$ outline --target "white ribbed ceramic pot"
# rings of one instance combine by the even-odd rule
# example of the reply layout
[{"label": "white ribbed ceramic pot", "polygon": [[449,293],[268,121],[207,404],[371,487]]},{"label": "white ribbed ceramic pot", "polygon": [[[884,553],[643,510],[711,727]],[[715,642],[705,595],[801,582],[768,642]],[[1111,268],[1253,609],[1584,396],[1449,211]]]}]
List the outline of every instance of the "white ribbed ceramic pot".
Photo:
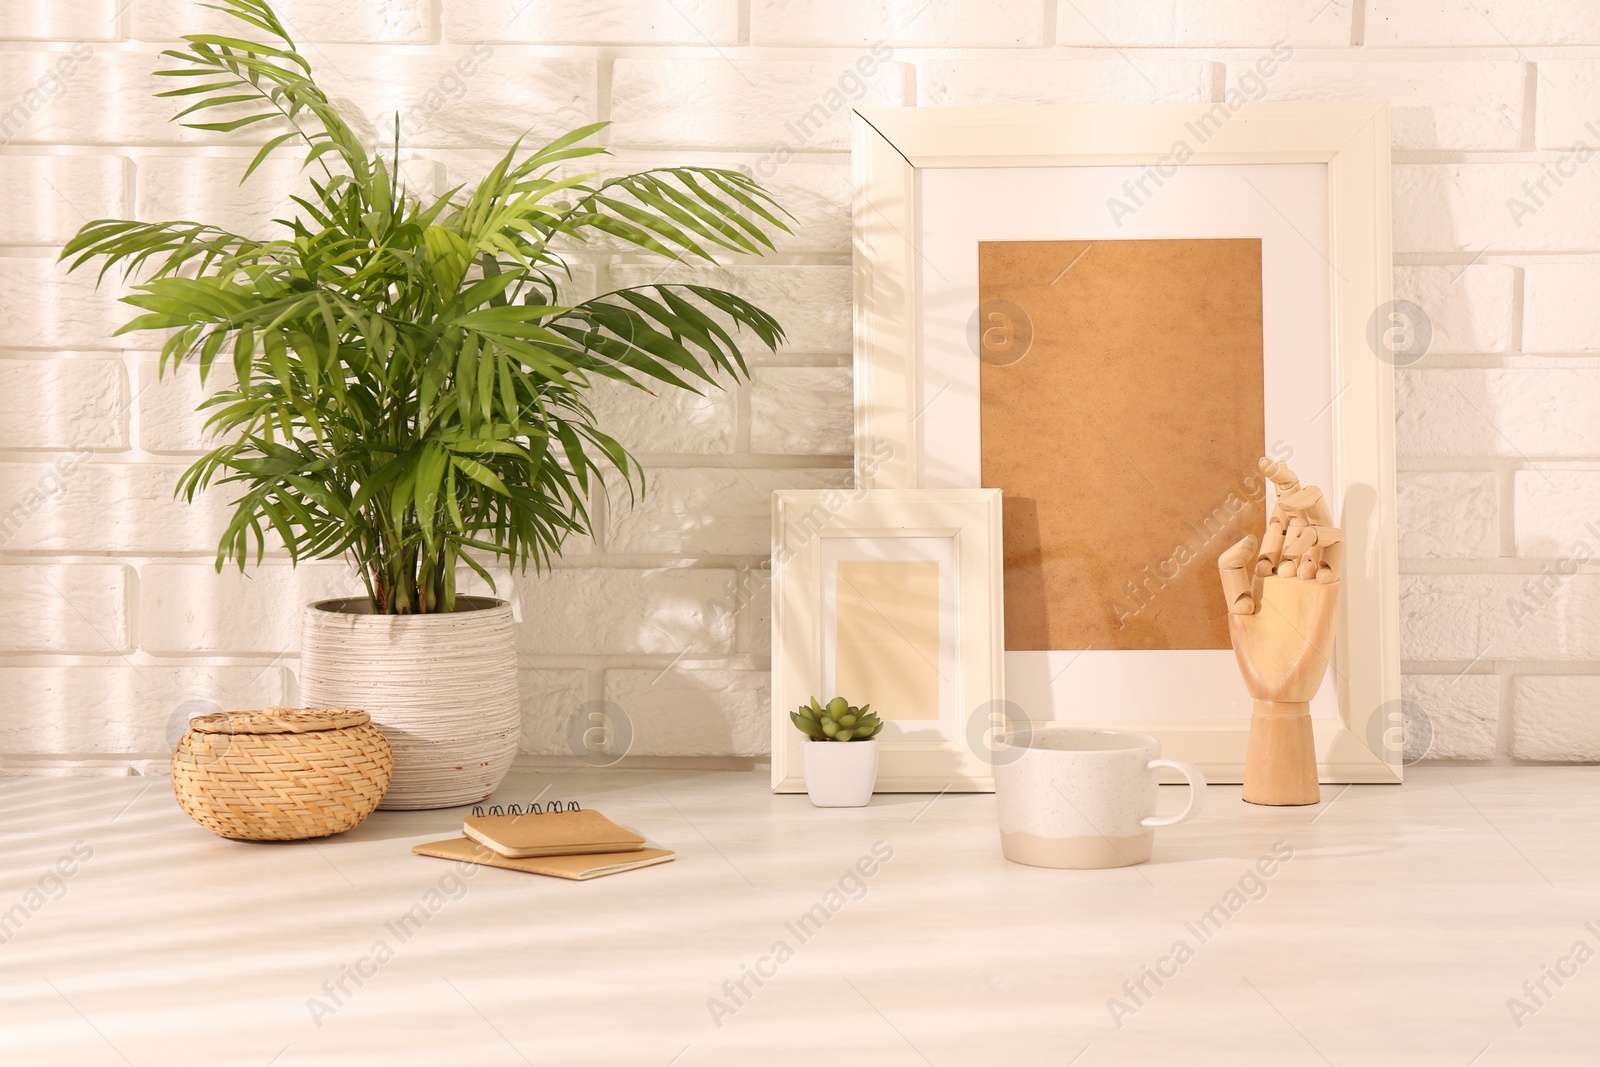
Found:
[{"label": "white ribbed ceramic pot", "polygon": [[517,751],[520,723],[514,622],[510,605],[497,599],[461,596],[455,612],[401,616],[373,614],[367,598],[325,600],[310,604],[304,609],[299,683],[305,706],[362,709],[383,732],[393,752],[395,774],[379,808],[390,810],[430,809],[471,804],[489,797],[507,772]]}]

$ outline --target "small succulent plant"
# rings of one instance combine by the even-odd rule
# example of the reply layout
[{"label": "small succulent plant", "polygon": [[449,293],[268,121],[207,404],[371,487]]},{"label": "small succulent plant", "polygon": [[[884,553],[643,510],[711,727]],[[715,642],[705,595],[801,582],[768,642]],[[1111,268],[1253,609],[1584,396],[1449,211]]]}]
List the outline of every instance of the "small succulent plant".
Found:
[{"label": "small succulent plant", "polygon": [[802,705],[797,711],[791,712],[791,719],[798,728],[814,741],[858,741],[871,739],[883,729],[884,723],[874,714],[869,711],[870,705],[852,706],[843,697],[837,697],[822,705],[813,697],[808,705]]}]

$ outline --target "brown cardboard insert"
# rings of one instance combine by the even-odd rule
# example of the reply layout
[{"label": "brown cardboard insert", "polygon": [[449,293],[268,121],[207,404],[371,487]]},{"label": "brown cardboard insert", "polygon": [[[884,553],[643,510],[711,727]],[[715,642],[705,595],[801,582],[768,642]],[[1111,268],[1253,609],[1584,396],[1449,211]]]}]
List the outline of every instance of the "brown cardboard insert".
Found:
[{"label": "brown cardboard insert", "polygon": [[1065,649],[1220,649],[1230,647],[1216,559],[1222,550],[1264,525],[1263,490],[1254,464],[1265,448],[1261,248],[1259,239],[1174,240],[979,242],[981,484],[1003,490],[1006,648],[1011,651]]}]

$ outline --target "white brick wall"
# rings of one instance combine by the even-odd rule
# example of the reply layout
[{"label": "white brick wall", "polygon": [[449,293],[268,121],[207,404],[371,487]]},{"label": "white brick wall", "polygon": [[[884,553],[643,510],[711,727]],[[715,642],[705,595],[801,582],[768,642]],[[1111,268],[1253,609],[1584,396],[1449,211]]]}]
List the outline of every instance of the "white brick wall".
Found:
[{"label": "white brick wall", "polygon": [[444,5],[443,31],[448,41],[526,42],[533,45],[554,43],[728,45],[738,43],[739,6],[735,0],[592,0],[582,3],[506,3],[501,0],[464,0]]},{"label": "white brick wall", "polygon": [[1600,702],[1600,677],[1567,677],[1533,676],[1517,678],[1513,701],[1516,717],[1516,731],[1512,748],[1513,755],[1524,759],[1556,761],[1584,760],[1600,762],[1600,718],[1595,714]]},{"label": "white brick wall", "polygon": [[881,42],[894,46],[933,47],[1037,46],[1043,43],[1045,0],[945,0],[931,4],[925,0],[886,0],[868,3],[861,0],[752,0],[750,7],[750,43],[757,45],[838,45],[863,47]]},{"label": "white brick wall", "polygon": [[1297,47],[1344,47],[1351,42],[1352,0],[1234,0],[1225,4],[1208,0],[1057,0],[1057,44],[1094,47],[1111,45],[1186,46],[1265,46],[1281,40]]},{"label": "white brick wall", "polygon": [[128,598],[128,568],[116,565],[46,565],[16,564],[0,566],[0,579],[12,608],[0,623],[0,645],[11,651],[98,654],[128,652],[131,632]]},{"label": "white brick wall", "polygon": [[1366,44],[1377,47],[1422,46],[1594,45],[1600,38],[1600,9],[1586,3],[1557,0],[1514,0],[1487,8],[1476,0],[1369,0],[1366,10]]},{"label": "white brick wall", "polygon": [[910,69],[903,63],[878,61],[870,52],[860,58],[835,61],[785,60],[739,63],[732,59],[620,59],[615,62],[612,87],[612,143],[635,147],[696,147],[767,150],[779,144],[812,150],[848,148],[848,119],[852,104],[891,106],[906,103]]},{"label": "white brick wall", "polygon": [[1535,263],[1528,266],[1525,273],[1524,336],[1526,349],[1531,352],[1548,353],[1571,353],[1600,351],[1600,302],[1594,298],[1600,291],[1600,263]]},{"label": "white brick wall", "polygon": [[1144,60],[1089,60],[945,59],[918,63],[918,103],[923,106],[1022,106],[1030,104],[1091,104],[1112,100],[1131,103],[1202,102],[1212,100],[1222,65],[1207,62]]},{"label": "white brick wall", "polygon": [[770,679],[766,672],[751,671],[674,669],[664,673],[652,670],[615,670],[606,672],[606,698],[627,714],[633,725],[635,751],[655,752],[668,756],[764,756],[769,750]]},{"label": "white brick wall", "polygon": [[1473,264],[1465,266],[1398,266],[1394,273],[1395,298],[1413,301],[1426,311],[1432,331],[1431,353],[1471,353],[1504,352],[1513,346],[1516,268],[1500,264]]},{"label": "white brick wall", "polygon": [[[1370,61],[1302,61],[1285,63],[1265,81],[1267,99],[1387,99],[1391,105],[1391,129],[1395,149],[1516,149],[1522,142],[1527,69],[1522,62],[1472,62],[1408,61],[1375,57]],[[1230,65],[1229,83],[1234,85],[1250,61]]]},{"label": "white brick wall", "polygon": [[[429,0],[363,0],[357,3],[330,3],[326,0],[278,0],[273,6],[293,38],[299,42],[321,43],[348,42],[423,43],[431,40],[431,5]],[[150,40],[175,40],[184,34],[212,32],[237,37],[237,23],[216,12],[204,9],[197,13],[188,0],[131,0],[133,35]]]},{"label": "white brick wall", "polygon": [[619,482],[613,485],[608,506],[609,523],[604,542],[606,550],[618,553],[664,553],[691,556],[761,556],[767,552],[771,542],[771,494],[777,489],[811,489],[849,487],[852,473],[847,469],[821,470],[769,470],[722,467],[712,468],[663,469],[652,473],[648,494],[635,506],[630,507],[628,490]]},{"label": "white brick wall", "polygon": [[6,194],[0,204],[0,228],[7,244],[61,245],[88,220],[120,216],[124,205],[124,161],[112,155],[80,156],[0,155],[0,187]]},{"label": "white brick wall", "polygon": [[[848,109],[852,106],[1216,101],[1274,44],[1294,50],[1263,83],[1271,99],[1386,97],[1394,106],[1396,295],[1424,308],[1433,334],[1428,356],[1400,372],[1397,396],[1406,701],[1430,723],[1428,759],[1600,759],[1600,585],[1600,439],[1600,124],[1600,6],[1568,0],[1331,0],[539,0],[279,0],[331,93],[358,108],[364,129],[387,131],[399,111],[406,131],[405,177],[424,189],[477,175],[525,129],[536,139],[599,118],[623,166],[681,161],[758,168],[798,220],[774,258],[666,277],[724,284],[770,308],[790,331],[778,355],[752,350],[753,380],[701,395],[603,385],[593,397],[601,420],[647,461],[653,489],[639,507],[596,493],[599,542],[575,544],[552,575],[517,580],[527,753],[566,757],[572,715],[606,700],[632,718],[637,756],[755,756],[765,752],[768,651],[767,496],[774,487],[846,485],[851,432]],[[206,444],[193,372],[156,379],[152,339],[110,334],[125,317],[119,283],[63,274],[53,250],[87,219],[191,217],[263,234],[303,179],[287,157],[237,185],[253,132],[220,137],[171,126],[174,103],[150,99],[157,53],[180,35],[223,25],[193,0],[79,0],[0,7],[0,569],[15,608],[0,635],[0,753],[160,755],[188,711],[291,700],[300,602],[359,588],[337,563],[288,568],[280,557],[245,576],[212,570],[225,493],[189,505],[172,499],[174,478]],[[579,291],[657,281],[658,271],[600,242],[579,257]]]},{"label": "white brick wall", "polygon": [[1403,472],[1398,479],[1398,498],[1401,558],[1480,558],[1496,556],[1499,547],[1498,478],[1493,472],[1440,471],[1436,472]]},{"label": "white brick wall", "polygon": [[15,398],[0,426],[0,449],[21,451],[102,450],[122,450],[128,446],[127,406],[124,364],[118,359],[78,357],[62,353],[36,358],[17,358],[0,361],[0,397]]}]

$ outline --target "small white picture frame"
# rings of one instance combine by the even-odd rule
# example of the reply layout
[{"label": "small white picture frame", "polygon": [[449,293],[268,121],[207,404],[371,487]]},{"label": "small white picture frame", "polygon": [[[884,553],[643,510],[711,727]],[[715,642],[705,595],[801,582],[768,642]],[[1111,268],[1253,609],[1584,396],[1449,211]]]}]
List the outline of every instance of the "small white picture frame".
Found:
[{"label": "small white picture frame", "polygon": [[[949,350],[953,303],[966,298],[950,280],[950,255],[978,241],[1258,236],[1258,222],[1229,220],[1241,202],[1278,181],[1290,199],[1322,198],[1308,208],[1316,221],[1269,203],[1259,211],[1304,258],[1315,254],[1319,279],[1287,287],[1307,307],[1290,307],[1265,294],[1265,314],[1309,325],[1286,344],[1266,322],[1267,442],[1291,441],[1296,472],[1325,491],[1349,545],[1333,666],[1313,708],[1319,776],[1326,783],[1401,781],[1402,767],[1393,369],[1372,340],[1392,319],[1389,117],[1382,101],[1211,104],[866,109],[855,112],[853,127],[856,453],[876,461],[858,477],[871,490],[976,486],[976,393],[942,373],[939,347]],[[1063,649],[1006,654],[1007,694],[1031,720],[1138,730],[1161,737],[1165,755],[1198,764],[1213,782],[1241,782],[1251,703],[1227,649],[1129,651]],[[1136,216],[1107,210],[1126,176],[1142,191]],[[1289,434],[1273,430],[1274,408],[1286,396],[1299,405]],[[1319,351],[1303,364],[1273,363],[1300,347]],[[931,312],[923,299],[941,285],[948,290]],[[1244,194],[1216,188],[1225,170],[1235,184]]]},{"label": "small white picture frame", "polygon": [[[778,491],[773,502],[773,626],[772,791],[804,792],[801,747],[806,740],[788,714],[810,700],[843,696],[855,703],[871,702],[887,724],[877,738],[880,762],[875,792],[986,792],[994,789],[989,750],[1003,705],[1000,494],[996,489]],[[841,564],[916,564],[929,579],[926,589],[937,592],[937,610],[923,616],[938,636],[926,658],[927,671],[938,675],[911,716],[896,714],[894,692],[832,692],[841,674],[837,633]]]}]

